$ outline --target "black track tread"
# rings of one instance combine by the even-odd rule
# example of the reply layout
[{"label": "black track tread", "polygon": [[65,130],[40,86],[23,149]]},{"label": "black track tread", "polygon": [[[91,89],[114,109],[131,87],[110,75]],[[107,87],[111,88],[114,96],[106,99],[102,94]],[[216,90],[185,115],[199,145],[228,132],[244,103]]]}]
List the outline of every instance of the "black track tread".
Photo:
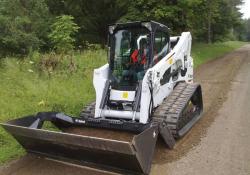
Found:
[{"label": "black track tread", "polygon": [[[182,116],[182,113],[195,91],[199,85],[194,83],[193,84],[189,84],[182,82],[177,85],[169,96],[164,100],[160,106],[155,109],[153,116],[153,120],[158,122],[162,122],[166,123],[169,129],[175,138],[179,138],[180,137],[178,133],[181,128],[178,128],[178,125]],[[95,102],[92,102],[84,107],[80,115],[82,118],[94,117],[95,109]],[[184,122],[188,123],[190,119],[184,119]]]},{"label": "black track tread", "polygon": [[[181,82],[175,87],[173,91],[163,102],[155,111],[153,115],[153,119],[160,122],[165,122],[173,135],[176,139],[180,137],[178,133],[178,131],[182,128],[178,128],[179,123],[181,118],[183,117],[182,114],[183,111],[191,98],[199,85],[194,83],[192,84],[188,84],[184,82]],[[190,119],[184,120],[185,124],[189,122]]]},{"label": "black track tread", "polygon": [[96,103],[95,102],[91,102],[93,103],[90,103],[84,107],[80,114],[80,117],[84,117],[82,118],[89,117],[94,117],[95,111],[95,107]]}]

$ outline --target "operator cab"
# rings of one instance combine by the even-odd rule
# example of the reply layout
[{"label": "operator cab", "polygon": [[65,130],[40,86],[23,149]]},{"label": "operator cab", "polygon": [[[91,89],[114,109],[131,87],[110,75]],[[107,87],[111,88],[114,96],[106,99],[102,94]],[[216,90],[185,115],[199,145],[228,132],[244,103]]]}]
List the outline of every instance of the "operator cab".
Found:
[{"label": "operator cab", "polygon": [[[169,30],[166,26],[153,21],[147,22],[138,22],[117,24],[109,26],[109,41],[108,45],[109,49],[109,54],[110,76],[112,89],[133,91],[137,88],[138,82],[142,81],[147,70],[159,61],[158,57],[159,58],[169,52]],[[159,52],[159,47],[161,47]],[[161,43],[165,42],[165,44]]]},{"label": "operator cab", "polygon": [[136,22],[130,23],[116,24],[109,26],[109,40],[108,44],[109,50],[109,63],[110,71],[109,76],[110,84],[110,89],[108,93],[108,99],[107,106],[109,110],[119,110],[136,111],[140,109],[140,105],[141,83],[144,77],[147,70],[154,65],[169,52],[169,39],[168,28],[161,24],[151,21],[149,22]]}]

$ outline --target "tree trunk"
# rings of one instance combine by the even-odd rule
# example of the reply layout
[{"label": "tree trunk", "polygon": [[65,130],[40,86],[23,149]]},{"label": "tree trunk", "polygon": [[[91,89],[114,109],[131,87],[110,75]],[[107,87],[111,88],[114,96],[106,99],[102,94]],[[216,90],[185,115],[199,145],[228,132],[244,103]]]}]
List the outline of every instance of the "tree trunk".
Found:
[{"label": "tree trunk", "polygon": [[211,9],[211,3],[212,2],[208,1],[208,21],[207,19],[208,25],[207,23],[208,27],[207,25],[208,29],[207,27],[207,41],[210,45],[211,41],[211,23],[212,19],[210,18],[212,18]]},{"label": "tree trunk", "polygon": [[207,41],[210,45],[211,41],[211,17],[208,18],[208,23],[207,36]]}]

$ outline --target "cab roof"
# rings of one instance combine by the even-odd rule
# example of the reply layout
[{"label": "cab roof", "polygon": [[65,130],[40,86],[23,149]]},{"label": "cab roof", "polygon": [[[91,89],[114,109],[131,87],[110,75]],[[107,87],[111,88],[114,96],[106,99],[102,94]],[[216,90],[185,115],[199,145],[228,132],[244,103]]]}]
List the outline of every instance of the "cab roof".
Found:
[{"label": "cab roof", "polygon": [[165,25],[154,21],[134,21],[134,22],[118,23],[114,23],[116,24],[109,25],[109,29],[113,31],[116,30],[125,28],[136,27],[146,27],[150,32],[154,32],[156,29],[160,29],[165,31],[168,32],[169,32],[169,28]]}]

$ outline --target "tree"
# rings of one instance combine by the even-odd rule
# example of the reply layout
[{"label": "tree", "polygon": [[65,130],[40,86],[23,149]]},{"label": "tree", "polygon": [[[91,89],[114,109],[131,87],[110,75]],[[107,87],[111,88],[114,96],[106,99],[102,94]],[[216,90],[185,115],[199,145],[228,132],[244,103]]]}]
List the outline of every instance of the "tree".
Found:
[{"label": "tree", "polygon": [[49,37],[54,45],[54,47],[58,52],[62,53],[66,53],[73,50],[75,41],[75,38],[73,37],[77,32],[79,28],[77,24],[73,22],[74,18],[74,17],[67,15],[63,15],[58,17],[57,16],[55,23],[52,24],[51,29],[52,27],[52,31],[49,35]]},{"label": "tree", "polygon": [[[69,50],[73,49],[73,44],[82,45],[87,41],[90,43],[97,43],[105,46],[107,39],[107,32],[108,24],[112,24],[118,22],[146,20],[154,20],[162,23],[168,26],[171,30],[171,35],[177,35],[184,31],[191,31],[195,41],[208,42],[222,41],[228,38],[233,40],[234,38],[241,39],[246,38],[245,29],[246,24],[241,18],[241,14],[239,11],[239,5],[241,5],[243,0],[101,0],[97,1],[81,0],[38,0],[0,0],[0,54],[26,54],[31,50],[41,50],[43,51],[50,50],[54,45],[57,50]],[[75,20],[66,21],[67,25],[71,25],[73,21],[79,26],[79,32],[73,32],[68,39],[65,44],[62,44],[63,40],[63,33],[61,39],[57,38],[59,33],[55,32],[49,36],[51,22],[56,19],[59,25],[64,26],[63,22],[59,24],[59,19],[55,17],[63,15],[73,16]],[[60,29],[54,26],[52,31]],[[52,39],[53,43],[50,42]]]},{"label": "tree", "polygon": [[105,46],[107,39],[107,31],[108,25],[117,22],[121,17],[127,13],[128,1],[120,0],[100,0],[96,1],[82,0],[75,1],[75,0],[60,1],[56,0],[47,0],[48,2],[49,8],[54,15],[65,14],[71,15],[75,18],[75,22],[80,26],[79,32],[77,35],[77,44],[82,45],[82,42],[87,40],[91,43],[99,43]]},{"label": "tree", "polygon": [[248,41],[249,43],[250,39],[250,18],[248,19],[246,19],[242,21],[242,26],[241,24],[240,28],[236,28],[236,34],[238,35],[239,39],[240,39],[244,41]]},{"label": "tree", "polygon": [[188,9],[189,8],[185,8],[186,0],[181,1],[167,0],[130,0],[129,4],[128,13],[120,19],[122,20],[120,21],[149,20],[154,20],[165,24],[176,34],[186,29],[187,25],[186,20],[186,13]]},{"label": "tree", "polygon": [[46,40],[48,34],[49,24],[49,19],[50,15],[46,3],[42,0],[39,1],[35,0],[0,0],[0,47],[1,53],[10,54],[27,54],[31,50],[39,49],[47,45]]},{"label": "tree", "polygon": [[100,43],[104,45],[106,43],[107,25],[117,22],[148,20],[154,20],[166,24],[171,30],[173,35],[179,34],[184,31],[191,31],[195,41],[209,42],[220,41],[232,35],[233,31],[241,25],[241,15],[238,6],[242,4],[242,0],[164,0],[105,0],[93,1],[81,0],[77,1],[71,0],[63,1],[51,0],[47,0],[51,11],[54,15],[63,14],[69,14],[75,17],[76,23],[81,27],[77,37],[77,43],[80,44],[84,39],[92,43]]},{"label": "tree", "polygon": [[194,35],[196,40],[201,41],[205,41],[209,43],[217,41],[221,41],[229,37],[235,27],[239,27],[241,19],[241,15],[239,11],[238,6],[243,2],[240,0],[212,0],[214,1],[206,0],[192,0],[195,2],[189,7],[192,9],[192,13],[190,13],[188,18],[192,17],[191,18],[188,23],[190,23],[190,28]]}]

